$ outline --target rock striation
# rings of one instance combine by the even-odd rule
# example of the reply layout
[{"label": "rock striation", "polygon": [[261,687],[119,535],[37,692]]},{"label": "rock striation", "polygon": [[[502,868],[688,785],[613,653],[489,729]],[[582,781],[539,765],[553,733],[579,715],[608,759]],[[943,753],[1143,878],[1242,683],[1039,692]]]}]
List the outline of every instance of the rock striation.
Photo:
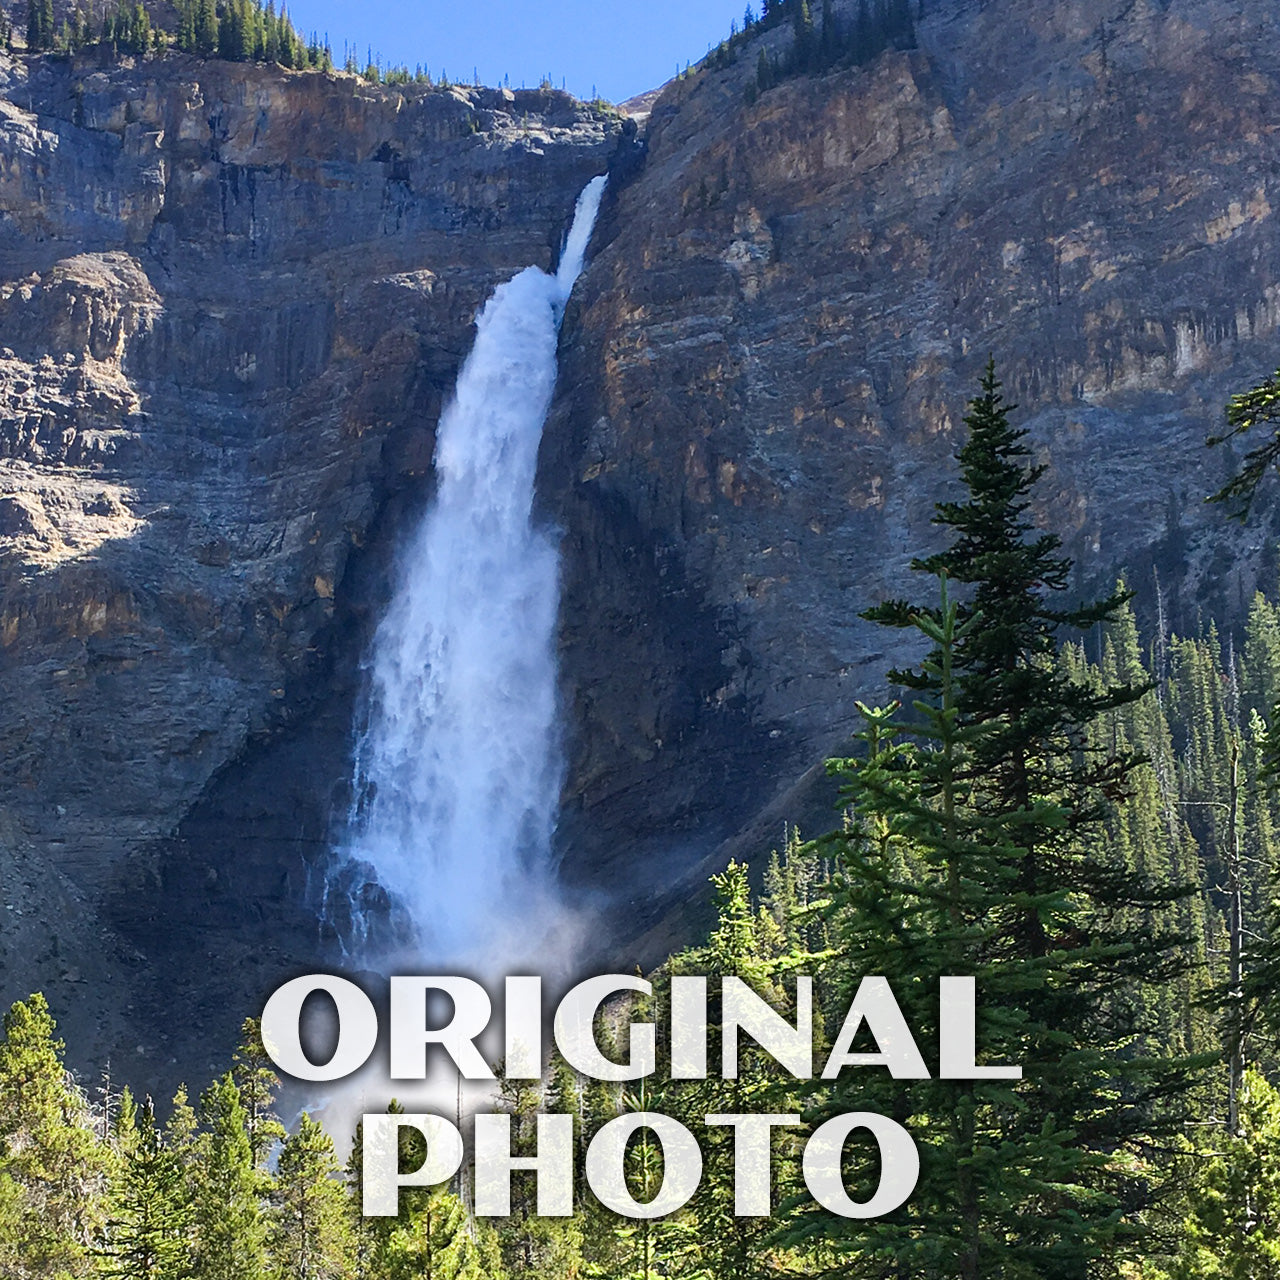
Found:
[{"label": "rock striation", "polygon": [[238,1021],[281,971],[313,963],[321,950],[308,889],[348,767],[344,752],[368,611],[387,597],[393,538],[428,496],[435,423],[471,339],[472,317],[497,282],[531,262],[551,265],[578,190],[609,163],[622,121],[553,91],[396,90],[340,77],[168,56],[134,66],[52,58],[0,62],[0,833],[6,924],[0,945],[5,1000],[42,984],[83,1060],[134,1060],[143,1085],[183,1072],[199,1080],[224,1053]]},{"label": "rock striation", "polygon": [[[747,102],[759,51],[749,44],[730,67],[675,81],[650,109],[643,171],[613,188],[569,321],[542,491],[565,536],[564,674],[574,742],[562,835],[569,865],[637,875],[627,917],[654,910],[654,868],[678,902],[732,851],[758,857],[782,838],[783,821],[830,822],[810,770],[857,725],[855,703],[880,687],[894,641],[857,614],[883,597],[929,591],[907,573],[910,557],[933,545],[933,502],[952,495],[965,404],[990,353],[1046,467],[1037,517],[1064,534],[1083,588],[1107,588],[1123,568],[1152,616],[1156,576],[1175,627],[1193,629],[1198,608],[1236,617],[1260,578],[1274,588],[1276,508],[1270,504],[1241,532],[1203,503],[1230,463],[1203,448],[1228,394],[1280,364],[1280,116],[1277,71],[1262,54],[1280,34],[1276,7],[1251,0],[1071,0],[930,0],[916,26],[918,48],[826,76],[790,78]],[[641,957],[661,953],[680,924],[651,935]],[[787,27],[764,37],[780,53],[792,38]]]}]

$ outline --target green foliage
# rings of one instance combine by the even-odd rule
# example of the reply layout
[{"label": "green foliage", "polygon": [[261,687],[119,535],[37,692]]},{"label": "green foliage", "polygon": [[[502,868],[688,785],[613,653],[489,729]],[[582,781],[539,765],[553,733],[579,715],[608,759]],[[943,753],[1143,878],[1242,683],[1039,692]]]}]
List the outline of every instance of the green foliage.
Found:
[{"label": "green foliage", "polygon": [[203,1149],[196,1183],[194,1280],[262,1280],[266,1276],[265,1223],[244,1108],[233,1075],[229,1072],[207,1090],[201,1100],[201,1120],[209,1135]]},{"label": "green foliage", "polygon": [[[582,1224],[575,1219],[540,1217],[536,1215],[536,1185],[533,1178],[517,1176],[513,1179],[510,1215],[492,1220],[503,1265],[509,1275],[535,1277],[539,1280],[572,1280],[580,1274],[582,1263]],[[510,1079],[500,1074],[500,1106],[511,1115],[511,1147],[514,1154],[529,1155],[535,1153],[537,1116],[544,1108],[546,1101],[543,1082]],[[557,1073],[560,1092],[569,1093],[570,1085],[563,1073]]]},{"label": "green foliage", "polygon": [[969,435],[958,456],[967,498],[939,505],[936,520],[953,535],[949,548],[915,566],[942,579],[941,604],[926,607],[893,600],[868,612],[875,621],[922,632],[934,648],[922,667],[890,676],[915,694],[912,720],[896,708],[866,714],[865,755],[832,763],[854,822],[818,844],[837,864],[830,909],[842,1002],[850,994],[844,974],[883,973],[899,993],[909,1024],[930,1042],[939,976],[975,974],[985,1004],[979,1039],[995,1061],[1024,1064],[1022,1080],[837,1083],[813,1100],[818,1117],[849,1110],[880,1094],[881,1111],[914,1116],[922,1162],[920,1191],[897,1215],[872,1223],[836,1222],[802,1209],[791,1239],[815,1234],[830,1240],[845,1274],[871,1274],[891,1261],[928,1275],[950,1258],[961,1280],[991,1275],[1075,1276],[1134,1251],[1154,1176],[1143,1152],[1181,1121],[1194,1064],[1137,1052],[1143,1035],[1157,1053],[1158,1029],[1142,996],[1186,972],[1188,952],[1169,916],[1181,890],[1155,881],[1098,839],[1114,804],[1128,793],[1140,759],[1132,744],[1090,734],[1103,718],[1134,706],[1147,690],[1122,678],[1103,688],[1074,677],[1058,656],[1062,639],[1118,620],[1124,595],[1073,609],[1056,604],[1071,570],[1053,535],[1036,531],[1026,515],[1039,476],[990,364],[966,418]]},{"label": "green foliage", "polygon": [[1258,1071],[1246,1071],[1242,1090],[1239,1134],[1221,1134],[1216,1149],[1198,1154],[1181,1249],[1170,1270],[1170,1280],[1268,1280],[1280,1271],[1280,1096]]},{"label": "green foliage", "polygon": [[[273,1112],[278,1081],[251,1019],[231,1070],[205,1092],[198,1115],[180,1089],[166,1124],[108,1080],[95,1110],[64,1070],[50,1010],[38,994],[10,1009],[0,1050],[0,1274],[17,1280],[136,1277],[152,1280],[574,1280],[756,1280],[783,1276],[1011,1280],[1267,1280],[1280,1269],[1280,1100],[1271,1083],[1280,1049],[1280,810],[1274,733],[1280,690],[1280,605],[1260,592],[1237,636],[1207,624],[1191,635],[1141,636],[1125,586],[1086,608],[1059,605],[1072,572],[1053,535],[1036,530],[1027,515],[1039,475],[990,365],[966,419],[970,434],[958,456],[967,498],[937,508],[951,545],[915,565],[938,585],[928,605],[890,600],[870,613],[928,649],[918,666],[891,674],[907,702],[864,708],[854,750],[828,764],[841,789],[841,827],[806,845],[792,828],[766,862],[757,897],[745,866],[732,864],[714,880],[717,921],[703,943],[674,955],[654,976],[653,998],[603,1012],[596,1030],[607,1057],[628,1017],[663,1019],[672,975],[709,975],[708,1079],[671,1081],[662,1043],[657,1074],[628,1093],[554,1063],[549,1082],[504,1081],[516,1152],[531,1152],[541,1110],[572,1115],[579,1176],[574,1219],[538,1218],[531,1177],[515,1176],[512,1215],[491,1225],[470,1215],[465,1168],[451,1185],[405,1190],[397,1219],[361,1216],[359,1131],[342,1181],[331,1139],[308,1115],[288,1135]],[[753,1043],[739,1044],[737,1078],[719,1075],[724,1033],[714,1000],[717,978],[740,977],[785,1017],[794,1017],[793,974],[816,975],[815,1032],[820,1055],[864,974],[887,976],[921,1049],[937,1043],[939,976],[977,976],[980,1062],[1023,1064],[1023,1078],[894,1080],[878,1069],[842,1071],[834,1080],[795,1081]],[[879,1110],[910,1127],[921,1155],[921,1180],[907,1204],[879,1221],[837,1218],[812,1203],[799,1172],[803,1126],[773,1134],[774,1215],[737,1218],[733,1131],[702,1122],[707,1113],[802,1113],[806,1126],[847,1110]],[[685,1122],[703,1147],[704,1179],[688,1204],[662,1221],[621,1219],[596,1202],[581,1175],[587,1144],[603,1124],[624,1111],[657,1110]],[[662,1176],[660,1148],[642,1130],[625,1158],[631,1193],[648,1200]],[[212,51],[229,28],[210,3],[186,7],[180,41]],[[823,4],[821,24],[787,2],[766,6],[764,23],[788,19],[820,60],[832,6]],[[845,1155],[845,1181],[856,1199],[879,1177],[873,1151],[854,1141]],[[269,5],[261,18],[265,50],[285,58],[279,17]],[[1246,1060],[1233,1129],[1224,1059]],[[421,1163],[420,1135],[402,1133],[402,1170]],[[66,43],[81,39],[89,19],[71,16]],[[1232,931],[1243,974],[1229,983]],[[1234,868],[1244,879],[1235,906],[1226,892]]]},{"label": "green foliage", "polygon": [[252,1163],[257,1167],[263,1164],[275,1143],[285,1137],[285,1130],[274,1110],[274,1098],[280,1082],[273,1065],[262,1043],[260,1019],[248,1018],[241,1026],[241,1043],[234,1056],[233,1075],[244,1111]]},{"label": "green foliage", "polygon": [[1247,518],[1261,481],[1280,461],[1280,369],[1252,388],[1231,397],[1225,409],[1227,428],[1224,432],[1210,436],[1205,443],[1215,446],[1238,438],[1260,426],[1271,428],[1271,436],[1247,452],[1238,472],[1210,497],[1208,501],[1229,504],[1231,517],[1242,521]]},{"label": "green foliage", "polygon": [[155,38],[148,12],[140,2],[130,3],[126,0],[118,0],[116,11],[104,19],[101,39],[103,43],[114,48],[119,52],[136,55],[144,55],[153,49]]},{"label": "green foliage", "polygon": [[352,1245],[344,1185],[337,1178],[339,1166],[331,1139],[321,1126],[304,1113],[295,1132],[285,1139],[279,1157],[277,1173],[271,1193],[272,1203],[270,1229],[271,1273],[283,1280],[340,1280],[349,1273]]},{"label": "green foliage", "polygon": [[52,0],[28,0],[26,30],[27,49],[35,53],[53,48],[55,32]]},{"label": "green foliage", "polygon": [[95,1140],[85,1097],[67,1075],[61,1061],[63,1043],[55,1037],[55,1025],[44,997],[38,993],[14,1004],[4,1018],[4,1039],[0,1046],[0,1214],[7,1226],[0,1244],[0,1271],[16,1280],[38,1277],[71,1277],[89,1274],[92,1262],[91,1247],[100,1229],[107,1154]]},{"label": "green foliage", "polygon": [[149,1098],[138,1113],[131,1103],[121,1110],[117,1131],[122,1160],[110,1187],[101,1274],[124,1280],[173,1280],[186,1274],[190,1255],[189,1238],[194,1215],[178,1156],[164,1144]]},{"label": "green foliage", "polygon": [[757,55],[755,78],[748,81],[745,90],[748,103],[786,79],[804,74],[820,74],[836,68],[866,65],[890,49],[906,50],[916,47],[915,29],[909,0],[862,0],[853,21],[842,20],[831,0],[823,0],[820,23],[815,21],[809,0],[778,0],[765,6],[758,21],[748,8],[741,32],[736,30],[704,59],[700,66],[714,71],[734,64],[741,48],[758,34],[789,22],[792,38],[785,50],[771,52],[762,46]]},{"label": "green foliage", "polygon": [[[659,1230],[662,1253],[673,1260],[675,1275],[704,1274],[727,1280],[746,1280],[773,1272],[785,1258],[794,1263],[802,1260],[774,1244],[777,1221],[770,1217],[738,1217],[735,1213],[736,1147],[734,1130],[728,1126],[705,1125],[705,1115],[799,1111],[794,1081],[753,1040],[738,1044],[737,1076],[727,1080],[720,1075],[725,1032],[713,1016],[708,1019],[708,1078],[690,1081],[664,1081],[655,1088],[652,1108],[680,1120],[698,1136],[704,1159],[703,1181],[686,1207]],[[705,946],[682,951],[669,962],[670,974],[705,974],[713,994],[724,976],[739,977],[775,1009],[795,1021],[795,1002],[784,972],[797,953],[787,945],[794,919],[801,915],[797,873],[805,875],[790,859],[799,852],[798,842],[789,836],[784,854],[770,859],[770,901],[762,910],[753,904],[747,866],[735,863],[712,879],[717,901],[717,922]],[[794,1131],[780,1128],[771,1139],[774,1185],[788,1185],[796,1182],[798,1150]],[[781,927],[775,912],[788,915]]]},{"label": "green foliage", "polygon": [[491,1250],[485,1248],[486,1229],[473,1225],[460,1198],[446,1186],[433,1188],[423,1194],[414,1209],[394,1231],[389,1240],[387,1276],[390,1280],[496,1280]]},{"label": "green foliage", "polygon": [[204,57],[216,56],[229,61],[253,61],[274,62],[287,68],[332,70],[332,55],[327,43],[321,43],[314,35],[308,42],[294,27],[284,7],[277,12],[273,0],[264,5],[257,0],[179,0],[177,42],[178,49]]}]

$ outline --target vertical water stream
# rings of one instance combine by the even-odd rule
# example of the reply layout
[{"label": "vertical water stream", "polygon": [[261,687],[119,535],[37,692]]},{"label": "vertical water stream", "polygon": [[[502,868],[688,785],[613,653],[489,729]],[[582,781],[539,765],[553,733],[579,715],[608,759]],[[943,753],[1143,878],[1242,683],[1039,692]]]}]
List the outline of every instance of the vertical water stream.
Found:
[{"label": "vertical water stream", "polygon": [[529,267],[496,289],[478,318],[476,338],[439,425],[435,458],[438,492],[402,555],[398,589],[375,635],[367,662],[368,700],[355,754],[355,787],[346,854],[367,865],[409,918],[423,952],[437,960],[479,958],[491,927],[507,918],[525,918],[545,895],[562,768],[557,721],[555,627],[559,605],[556,547],[531,521],[538,446],[555,384],[557,340],[563,309],[582,265],[606,179],[598,177],[581,192],[557,273]]}]

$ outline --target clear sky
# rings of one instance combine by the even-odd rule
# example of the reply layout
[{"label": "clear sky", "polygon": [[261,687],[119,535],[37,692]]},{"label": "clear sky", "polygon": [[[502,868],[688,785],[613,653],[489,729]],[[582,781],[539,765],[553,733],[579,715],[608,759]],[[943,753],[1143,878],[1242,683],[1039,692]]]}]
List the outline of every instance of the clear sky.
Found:
[{"label": "clear sky", "polygon": [[497,84],[507,75],[514,88],[523,82],[533,88],[544,75],[585,99],[593,92],[616,102],[657,86],[729,34],[730,21],[741,22],[746,0],[642,0],[638,3],[605,0],[375,0],[362,4],[346,0],[292,0],[287,7],[295,26],[305,35],[327,32],[337,61],[342,59],[344,40],[355,44],[362,64],[369,45],[389,64],[426,65],[434,77],[444,70],[453,81],[470,81],[475,68],[484,84]]}]

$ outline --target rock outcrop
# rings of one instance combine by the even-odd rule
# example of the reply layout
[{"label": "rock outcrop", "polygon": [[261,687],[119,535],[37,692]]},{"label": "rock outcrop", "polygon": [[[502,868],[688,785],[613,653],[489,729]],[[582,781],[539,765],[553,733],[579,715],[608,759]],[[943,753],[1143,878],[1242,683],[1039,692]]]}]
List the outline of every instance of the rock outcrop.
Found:
[{"label": "rock outcrop", "polygon": [[[1242,532],[1204,503],[1231,461],[1204,449],[1228,395],[1280,364],[1279,77],[1264,53],[1280,34],[1276,7],[1253,0],[1072,0],[930,0],[912,51],[887,53],[868,67],[785,80],[747,105],[758,49],[749,45],[732,67],[676,81],[651,109],[644,171],[612,192],[570,320],[543,476],[547,503],[565,529],[564,667],[574,752],[562,834],[569,865],[636,880],[626,918],[654,910],[653,868],[679,902],[731,850],[756,856],[781,840],[784,821],[830,822],[809,771],[856,726],[855,700],[879,689],[896,640],[857,618],[879,598],[930,591],[906,571],[910,557],[934,545],[933,502],[952,495],[964,405],[990,352],[1047,469],[1036,516],[1065,536],[1083,587],[1108,588],[1121,567],[1151,602],[1157,569],[1175,627],[1194,628],[1197,608],[1236,617],[1262,574],[1273,587],[1276,508],[1268,504]],[[650,958],[673,939],[670,928],[648,939]],[[765,37],[780,52],[791,38],[786,27]]]},{"label": "rock outcrop", "polygon": [[497,282],[531,262],[552,263],[579,188],[608,165],[622,122],[554,92],[392,89],[340,77],[169,57],[131,67],[55,59],[0,63],[0,844],[4,862],[3,998],[44,986],[81,1061],[134,1058],[140,1084],[167,1083],[178,1069],[199,1080],[224,1054],[251,992],[316,959],[320,948],[307,878],[327,846],[329,814],[346,776],[345,750],[367,607],[386,597],[390,541],[428,497],[435,422],[470,342],[472,317]]}]

